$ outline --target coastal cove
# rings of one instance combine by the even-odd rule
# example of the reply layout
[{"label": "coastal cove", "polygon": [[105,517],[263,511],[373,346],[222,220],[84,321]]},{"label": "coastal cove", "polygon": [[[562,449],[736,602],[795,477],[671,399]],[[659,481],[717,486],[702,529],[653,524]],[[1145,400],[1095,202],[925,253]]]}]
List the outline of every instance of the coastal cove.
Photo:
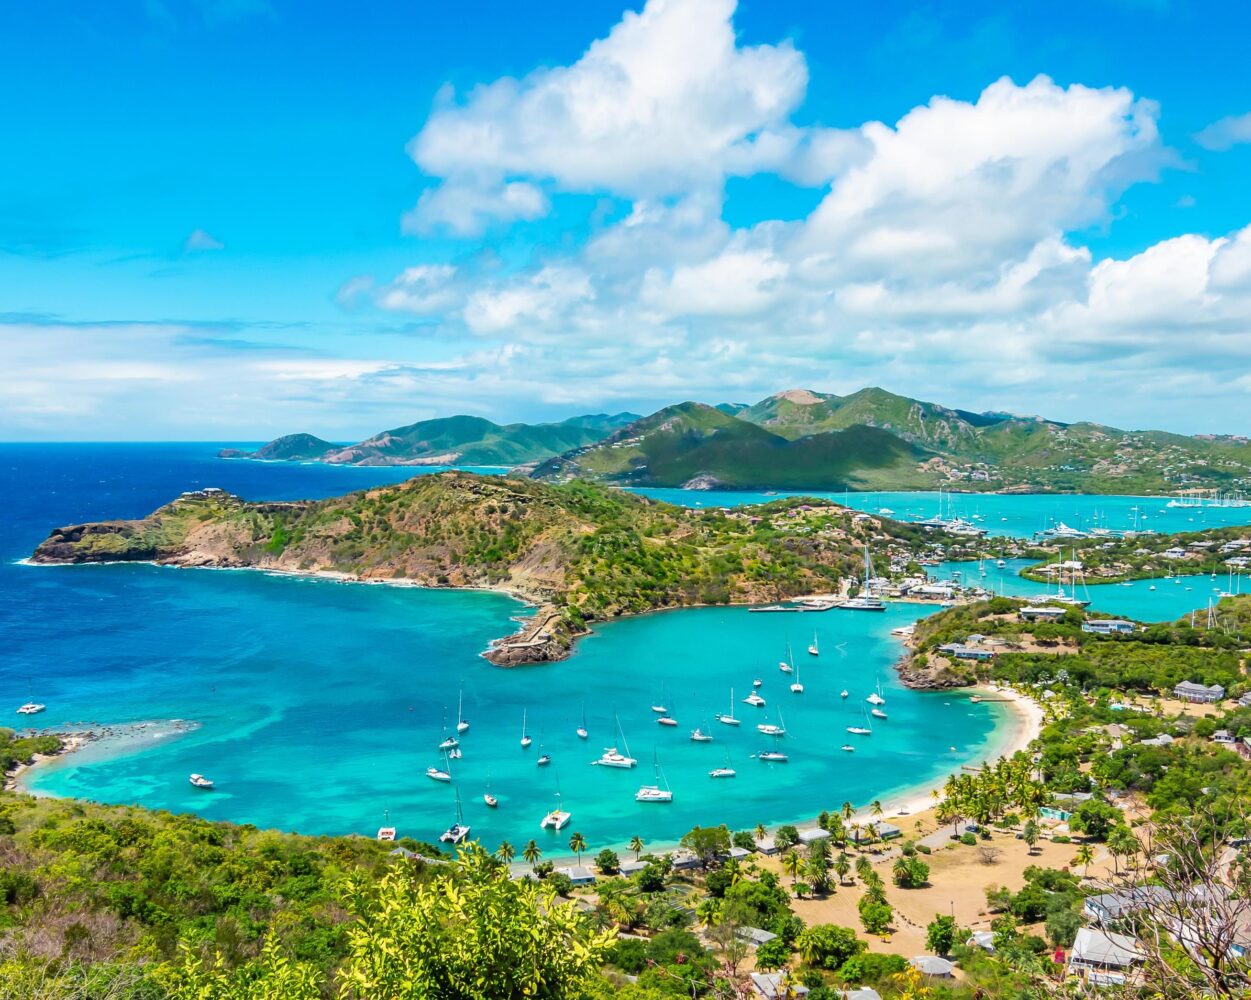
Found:
[{"label": "coastal cove", "polygon": [[[351,585],[253,572],[182,572],[151,566],[28,567],[14,565],[52,525],[88,518],[143,515],[182,490],[212,485],[253,497],[296,499],[409,478],[415,470],[217,462],[208,446],[89,446],[66,462],[21,447],[2,451],[15,492],[5,500],[18,519],[5,534],[0,630],[9,651],[0,678],[5,696],[20,704],[30,683],[50,710],[39,722],[58,729],[93,720],[193,719],[200,728],[135,753],[120,743],[57,760],[28,774],[29,787],[40,792],[149,805],[309,833],[374,832],[387,812],[402,834],[432,839],[455,818],[454,790],[426,779],[445,720],[452,727],[462,681],[471,730],[464,740],[465,758],[452,763],[468,821],[485,841],[530,839],[559,790],[577,828],[597,847],[639,835],[652,842],[674,841],[695,823],[726,822],[735,827],[797,820],[848,799],[860,806],[879,798],[888,808],[964,763],[975,763],[1004,749],[1019,724],[1002,703],[971,704],[967,693],[907,692],[890,669],[901,648],[888,631],[917,617],[916,606],[895,605],[884,614],[750,615],[742,608],[687,609],[597,625],[567,662],[500,671],[477,655],[524,608],[499,594]],[[890,717],[850,755],[837,752],[844,729],[880,681]],[[769,745],[753,726],[781,703],[790,764],[766,765],[749,755]],[[603,746],[615,744],[614,709],[640,767],[626,773],[588,766]],[[754,676],[764,679],[765,710],[735,704],[742,731],[716,725],[712,714],[726,709],[731,684],[740,701]],[[635,804],[632,793],[652,776],[652,750],[676,796],[670,805]],[[790,642],[808,690],[793,696],[777,666]],[[650,706],[662,698],[681,725],[670,731],[657,726]],[[186,784],[191,770],[212,773],[220,788],[206,795]],[[728,756],[739,777],[720,783],[706,776]],[[517,746],[524,706],[535,745],[525,753]],[[696,725],[713,729],[716,743],[695,745],[687,736]],[[488,786],[502,800],[498,812],[486,811],[480,796]],[[810,661],[803,652],[816,627],[823,655]],[[1096,605],[1128,587],[1091,587]],[[590,740],[573,735],[586,702]],[[554,756],[547,769],[533,763],[542,751]],[[556,836],[547,852],[559,852],[566,838]],[[73,622],[51,633],[40,624]]]}]

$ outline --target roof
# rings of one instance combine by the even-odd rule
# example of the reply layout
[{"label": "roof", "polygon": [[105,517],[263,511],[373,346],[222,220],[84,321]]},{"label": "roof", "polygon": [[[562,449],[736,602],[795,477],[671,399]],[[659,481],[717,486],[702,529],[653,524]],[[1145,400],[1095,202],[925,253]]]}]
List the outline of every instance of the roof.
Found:
[{"label": "roof", "polygon": [[583,882],[590,882],[595,880],[595,873],[588,867],[581,865],[573,865],[554,869],[557,873],[565,875],[571,879],[574,883]]},{"label": "roof", "polygon": [[910,965],[914,968],[926,975],[937,976],[951,976],[954,972],[954,964],[947,960],[936,956],[918,956],[910,959]]},{"label": "roof", "polygon": [[1172,898],[1171,892],[1163,886],[1147,885],[1091,896],[1085,900],[1085,905],[1093,910],[1097,910],[1111,917],[1116,917],[1150,905],[1165,903]]},{"label": "roof", "polygon": [[1107,966],[1126,967],[1141,959],[1141,954],[1137,949],[1134,939],[1125,935],[1101,931],[1091,928],[1080,928],[1077,933],[1071,952],[1071,960]]},{"label": "roof", "polygon": [[838,991],[839,995],[845,1000],[882,1000],[880,994],[875,990],[869,987],[860,987],[847,990]]},{"label": "roof", "polygon": [[1192,693],[1215,694],[1222,697],[1224,693],[1224,686],[1218,685],[1205,686],[1196,682],[1186,681],[1182,681],[1175,686],[1174,691],[1177,692],[1182,691]]},{"label": "roof", "polygon": [[[751,976],[752,985],[758,995],[771,1000],[785,995],[782,985],[786,974],[779,972],[767,973],[753,972]],[[796,982],[789,982],[787,988],[791,995],[802,996],[808,993],[808,988]]]},{"label": "roof", "polygon": [[979,947],[991,953],[995,951],[993,942],[994,934],[992,931],[984,930],[972,932],[966,942],[966,946]]},{"label": "roof", "polygon": [[778,935],[763,929],[750,926],[744,926],[738,931],[738,936],[744,940],[749,941],[755,945],[763,944],[775,939]]}]

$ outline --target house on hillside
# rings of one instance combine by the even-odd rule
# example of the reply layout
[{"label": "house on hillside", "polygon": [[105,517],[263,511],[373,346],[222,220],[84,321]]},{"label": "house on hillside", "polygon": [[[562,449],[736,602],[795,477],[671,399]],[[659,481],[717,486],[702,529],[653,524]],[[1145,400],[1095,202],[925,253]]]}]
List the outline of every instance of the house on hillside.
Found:
[{"label": "house on hillside", "polygon": [[1135,966],[1141,964],[1143,957],[1134,939],[1125,935],[1107,932],[1084,926],[1078,930],[1069,958],[1068,967],[1069,974],[1080,978],[1090,985],[1122,985],[1127,982]]},{"label": "house on hillside", "polygon": [[1215,703],[1221,701],[1225,695],[1225,689],[1220,685],[1213,685],[1207,686],[1191,681],[1182,681],[1174,687],[1173,693],[1178,699],[1194,703]]},{"label": "house on hillside", "polygon": [[1096,619],[1083,622],[1082,631],[1088,633],[1101,635],[1124,634],[1132,634],[1137,630],[1137,626],[1132,621],[1112,619]]},{"label": "house on hillside", "polygon": [[754,971],[750,976],[753,993],[762,1000],[780,1000],[784,998],[805,996],[810,992],[808,988],[797,981],[793,981],[788,973],[782,972],[763,973]]}]

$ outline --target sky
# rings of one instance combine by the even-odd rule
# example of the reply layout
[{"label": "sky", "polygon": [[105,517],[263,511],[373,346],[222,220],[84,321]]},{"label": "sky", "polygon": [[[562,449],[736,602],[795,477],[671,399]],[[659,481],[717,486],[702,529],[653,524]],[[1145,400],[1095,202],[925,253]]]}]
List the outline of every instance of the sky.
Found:
[{"label": "sky", "polygon": [[343,3],[284,0],[44,0],[0,12],[0,440],[262,440],[297,430],[344,442],[427,417],[471,411],[501,421],[558,419],[582,412],[648,411],[682,400],[749,402],[794,386],[841,393],[872,385],[946,405],[1186,432],[1251,433],[1251,143],[1250,4],[1164,0],[828,3],[715,0]]}]

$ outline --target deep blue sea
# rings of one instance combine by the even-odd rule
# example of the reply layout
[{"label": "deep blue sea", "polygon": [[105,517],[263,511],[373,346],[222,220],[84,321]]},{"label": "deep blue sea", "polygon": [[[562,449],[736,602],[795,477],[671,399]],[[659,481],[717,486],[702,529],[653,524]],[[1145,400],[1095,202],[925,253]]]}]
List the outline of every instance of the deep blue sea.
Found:
[{"label": "deep blue sea", "polygon": [[[318,581],[240,571],[180,570],[139,565],[39,567],[18,564],[52,527],[95,518],[143,516],[185,489],[218,486],[252,499],[320,497],[410,477],[413,469],[366,469],[217,460],[218,444],[0,446],[0,707],[35,699],[49,705],[39,725],[158,723],[125,749],[104,742],[35,771],[34,791],[160,807],[308,833],[373,833],[386,816],[402,833],[431,840],[453,820],[458,790],[466,820],[486,844],[538,837],[549,853],[567,854],[567,836],[576,828],[595,849],[640,835],[650,842],[673,842],[695,823],[727,823],[734,827],[801,819],[842,803],[901,802],[904,791],[936,783],[954,767],[992,754],[1004,739],[1003,706],[971,703],[964,695],[910,692],[898,684],[890,667],[900,650],[888,630],[915,618],[916,607],[896,606],[884,614],[752,615],[741,609],[697,609],[644,616],[599,627],[566,662],[508,671],[493,667],[478,655],[490,639],[508,632],[523,606],[503,596]],[[1134,588],[1090,588],[1097,604],[1119,613],[1166,618],[1206,604],[1205,579],[1190,595],[1171,583],[1134,598]],[[468,731],[449,786],[425,778],[463,689]],[[1034,529],[1047,514],[1029,507],[1036,498],[981,498],[982,511]],[[880,683],[889,717],[868,737],[847,737],[845,726],[863,722],[864,697]],[[766,764],[751,755],[770,744],[752,724],[784,721],[789,764]],[[615,719],[640,766],[629,772],[589,766],[603,746],[622,745]],[[762,710],[735,702],[738,730],[715,723],[714,714],[746,695],[757,676],[768,703]],[[634,792],[658,772],[676,796],[669,805],[635,803]],[[540,834],[538,822],[559,797],[574,819],[561,835]],[[776,664],[791,646],[807,691],[794,695]],[[891,494],[867,505],[905,512],[915,496]],[[650,706],[662,700],[681,725],[660,728]],[[215,778],[217,790],[198,793],[186,779],[193,770]],[[715,782],[706,773],[729,761],[738,777]],[[715,743],[692,743],[688,732],[697,725],[713,731]],[[1010,575],[1006,590],[1023,594],[1039,587]],[[1123,510],[1123,498],[1097,497],[1099,510]],[[480,797],[488,789],[501,799],[498,810],[487,810]],[[585,708],[590,737],[585,743],[574,734]],[[533,747],[519,747],[524,710]],[[170,720],[188,720],[197,728],[178,734]],[[822,655],[804,653],[817,630]],[[535,766],[540,752],[553,756],[550,767]],[[1057,498],[1080,510],[1082,498]]]}]

